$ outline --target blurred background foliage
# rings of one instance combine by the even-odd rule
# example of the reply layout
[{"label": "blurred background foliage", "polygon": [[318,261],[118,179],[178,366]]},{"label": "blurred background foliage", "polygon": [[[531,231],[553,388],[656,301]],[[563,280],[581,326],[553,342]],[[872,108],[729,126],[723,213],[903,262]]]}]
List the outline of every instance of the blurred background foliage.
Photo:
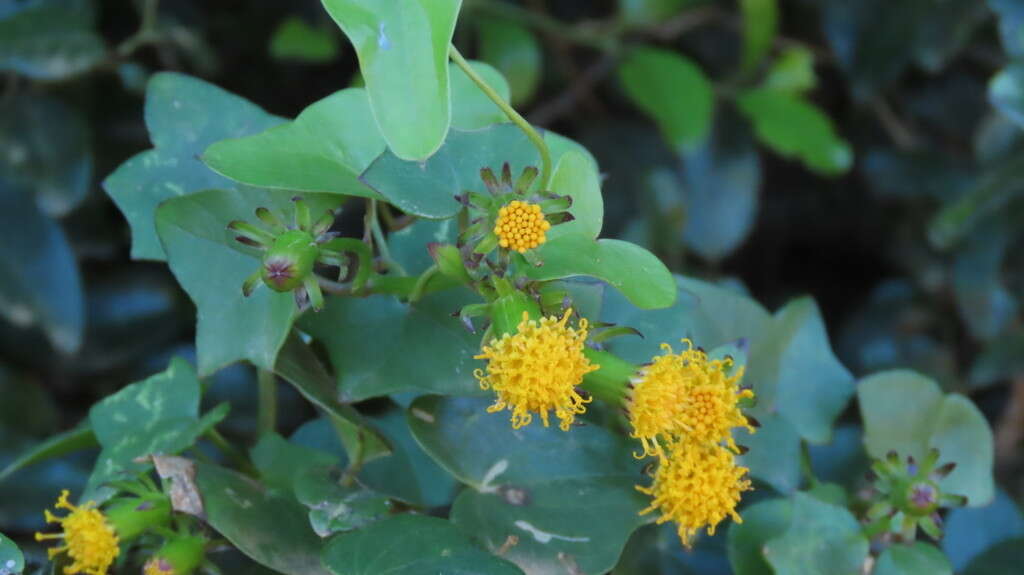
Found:
[{"label": "blurred background foliage", "polygon": [[[1024,494],[1024,329],[1020,310],[1024,287],[1024,2],[1015,0],[725,0],[465,0],[454,41],[465,54],[492,64],[509,79],[512,101],[532,122],[575,138],[595,153],[604,176],[606,235],[638,242],[656,253],[674,270],[747,292],[772,310],[802,293],[815,296],[840,359],[857,377],[891,367],[911,367],[977,402],[995,430],[998,497],[990,507],[953,512],[946,550],[958,571],[983,574],[1014,551],[1011,538],[1024,536],[1018,504]],[[280,117],[293,117],[307,105],[359,80],[355,55],[317,0],[128,1],[37,0],[0,3],[0,229],[0,469],[41,439],[76,425],[96,399],[164,368],[172,355],[193,356],[193,307],[164,265],[131,260],[129,228],[99,184],[124,159],[149,147],[142,98],[148,76],[160,70],[176,70],[204,78]],[[0,482],[0,531],[22,537],[40,526],[40,512],[60,488],[84,485],[95,450],[29,468]],[[615,573],[729,573],[723,537],[685,553],[665,528],[638,530]],[[224,429],[236,438],[251,438],[255,427],[254,371],[239,364],[206,381],[205,405],[230,400],[234,406]],[[831,445],[813,448],[821,477],[845,483],[860,467],[856,407],[850,407]],[[281,387],[280,429],[289,435],[315,414],[290,388]],[[449,482],[412,498],[451,500]],[[393,415],[385,400],[375,408],[382,428]],[[343,226],[361,226],[357,209],[345,212]],[[992,521],[1005,528],[996,533],[984,531]]]}]

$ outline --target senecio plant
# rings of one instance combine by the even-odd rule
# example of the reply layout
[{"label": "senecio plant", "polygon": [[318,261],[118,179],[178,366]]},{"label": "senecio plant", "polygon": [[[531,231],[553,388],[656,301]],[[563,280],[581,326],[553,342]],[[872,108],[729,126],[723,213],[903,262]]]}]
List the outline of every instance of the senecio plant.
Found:
[{"label": "senecio plant", "polygon": [[[287,574],[448,573],[652,573],[664,561],[690,562],[701,545],[727,545],[735,573],[949,573],[948,562],[936,545],[950,507],[986,505],[993,497],[991,432],[973,403],[910,371],[883,372],[857,382],[834,357],[814,300],[799,298],[772,314],[735,288],[672,274],[652,253],[628,242],[599,238],[603,216],[599,167],[586,149],[565,137],[535,129],[507,103],[508,85],[495,68],[466,60],[451,43],[459,1],[395,2],[324,0],[325,8],[353,43],[366,86],[341,89],[287,122],[198,79],[161,73],[150,80],[145,109],[155,148],[128,160],[104,185],[132,225],[135,258],[165,261],[197,306],[196,369],[184,359],[92,406],[87,422],[20,459],[16,467],[92,444],[102,447],[92,475],[75,503],[64,490],[37,541],[47,543],[58,573],[176,575],[273,571]],[[198,407],[224,367],[241,362],[254,366],[258,407],[254,440],[220,432],[231,405]],[[292,386],[319,414],[285,438],[277,421],[279,383]],[[896,571],[895,565],[925,565],[924,571]],[[846,409],[856,392],[860,410]]]}]

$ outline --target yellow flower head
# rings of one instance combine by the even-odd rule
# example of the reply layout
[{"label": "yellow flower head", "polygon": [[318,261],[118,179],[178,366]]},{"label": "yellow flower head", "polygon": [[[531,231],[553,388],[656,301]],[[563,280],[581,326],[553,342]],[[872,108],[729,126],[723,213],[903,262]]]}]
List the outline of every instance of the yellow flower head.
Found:
[{"label": "yellow flower head", "polygon": [[114,528],[91,501],[79,507],[68,502],[69,491],[63,490],[55,505],[55,509],[67,509],[70,513],[63,517],[59,517],[47,510],[43,513],[47,522],[62,525],[62,534],[50,534],[36,533],[35,537],[37,541],[56,539],[63,539],[63,545],[48,550],[50,559],[61,553],[66,553],[73,562],[64,569],[65,575],[72,575],[82,573],[89,575],[106,575],[107,570],[119,554],[119,540]]},{"label": "yellow flower head", "polygon": [[730,433],[733,427],[746,427],[750,432],[755,431],[741,412],[737,402],[741,399],[754,397],[751,390],[740,390],[738,383],[744,373],[742,367],[730,376],[725,373],[732,364],[731,359],[710,360],[702,350],[694,348],[689,340],[683,340],[688,348],[674,355],[670,345],[662,344],[665,354],[654,358],[651,364],[640,371],[632,389],[628,405],[629,415],[633,430],[631,436],[640,440],[643,446],[643,455],[662,455],[663,448],[659,440],[669,443],[679,439],[701,444],[725,442],[731,449],[738,450]]},{"label": "yellow flower head", "polygon": [[585,413],[585,405],[590,399],[584,399],[576,390],[586,373],[597,370],[599,366],[591,364],[583,353],[587,332],[587,321],[583,318],[576,329],[566,325],[572,310],[567,310],[561,319],[552,316],[532,321],[525,311],[515,334],[506,334],[483,348],[483,353],[474,358],[488,360],[486,371],[478,369],[474,373],[482,389],[493,389],[499,398],[487,411],[493,413],[507,408],[512,411],[511,422],[516,429],[531,423],[533,413],[539,413],[545,427],[549,425],[548,412],[553,409],[563,430],[568,430],[576,414]]},{"label": "yellow flower head", "polygon": [[714,535],[717,524],[729,516],[739,524],[743,521],[735,510],[743,491],[751,490],[751,481],[744,477],[748,469],[737,465],[733,453],[721,446],[709,444],[698,445],[676,442],[671,445],[666,456],[660,458],[651,487],[636,486],[637,490],[653,497],[651,505],[639,513],[644,514],[657,510],[661,515],[657,520],[658,524],[674,520],[678,525],[678,534],[684,546],[689,547],[693,536],[701,529],[706,527],[708,535]]},{"label": "yellow flower head", "polygon": [[175,571],[172,565],[164,558],[153,557],[146,562],[144,566],[144,575],[175,575]]},{"label": "yellow flower head", "polygon": [[540,205],[515,200],[500,208],[494,229],[494,233],[499,237],[499,246],[522,253],[546,242],[545,232],[550,228],[550,224],[545,218]]}]

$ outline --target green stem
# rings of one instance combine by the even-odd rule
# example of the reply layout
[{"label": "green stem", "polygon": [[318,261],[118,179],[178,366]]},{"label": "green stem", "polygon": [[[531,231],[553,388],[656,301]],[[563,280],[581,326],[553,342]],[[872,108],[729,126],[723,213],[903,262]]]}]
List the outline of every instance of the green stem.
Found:
[{"label": "green stem", "polygon": [[254,477],[258,475],[258,471],[244,454],[233,445],[215,428],[212,428],[205,433],[205,437],[213,443],[215,447],[227,457],[244,473]]},{"label": "green stem", "polygon": [[801,470],[810,487],[816,487],[820,482],[813,471],[809,449],[809,444],[805,441],[801,440],[801,456],[800,460],[801,464]]},{"label": "green stem", "polygon": [[592,363],[601,367],[596,371],[589,373],[584,377],[583,388],[596,398],[613,406],[625,407],[630,379],[638,370],[637,366],[620,358],[609,352],[586,348],[583,353]]},{"label": "green stem", "polygon": [[138,31],[128,38],[123,41],[116,49],[117,55],[121,58],[126,58],[140,48],[146,45],[160,40],[161,36],[156,32],[156,28],[159,0],[144,0],[141,13],[141,21]]},{"label": "green stem", "polygon": [[373,239],[377,246],[381,259],[389,270],[403,276],[408,275],[402,266],[396,261],[392,257],[378,217],[378,205],[377,200],[370,199],[367,208],[367,224],[369,225]]},{"label": "green stem", "polygon": [[430,280],[437,275],[440,271],[437,264],[433,264],[422,273],[418,278],[408,298],[409,303],[414,303],[420,300],[426,291],[426,287]]},{"label": "green stem", "polygon": [[528,121],[524,118],[493,89],[468,63],[453,44],[449,49],[450,57],[484,93],[490,99],[505,113],[508,118],[520,128],[537,148],[541,156],[542,166],[540,184],[541,190],[546,190],[549,183],[552,169],[552,164],[549,150],[543,138]]},{"label": "green stem", "polygon": [[276,429],[277,411],[277,397],[276,378],[273,372],[262,369],[258,371],[257,383],[258,381],[258,408],[257,429],[260,436],[266,433],[272,432]]}]

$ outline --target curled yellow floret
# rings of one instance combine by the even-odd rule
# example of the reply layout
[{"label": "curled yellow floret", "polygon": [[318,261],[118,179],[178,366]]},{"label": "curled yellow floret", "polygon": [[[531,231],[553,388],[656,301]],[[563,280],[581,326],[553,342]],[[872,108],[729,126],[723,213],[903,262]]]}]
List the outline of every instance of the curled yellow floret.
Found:
[{"label": "curled yellow floret", "polygon": [[636,486],[637,490],[653,497],[652,504],[639,513],[644,514],[656,511],[660,513],[657,524],[674,521],[678,527],[677,532],[684,546],[689,547],[694,536],[705,527],[709,535],[714,535],[717,525],[729,516],[739,524],[743,521],[735,509],[741,498],[741,493],[751,489],[751,481],[744,476],[749,469],[737,465],[733,453],[721,446],[712,444],[696,445],[677,442],[667,449],[666,456],[659,459],[653,482],[650,487]]},{"label": "curled yellow floret", "polygon": [[500,208],[494,231],[498,237],[500,246],[521,253],[537,247],[546,242],[546,231],[550,228],[550,224],[545,218],[540,205],[516,200]]},{"label": "curled yellow floret", "polygon": [[162,558],[153,557],[146,562],[144,566],[144,575],[175,575],[175,571],[173,567],[166,559]]},{"label": "curled yellow floret", "polygon": [[119,554],[119,540],[114,528],[91,501],[78,507],[68,502],[69,491],[63,490],[54,508],[68,510],[69,514],[61,518],[47,510],[43,513],[47,522],[59,524],[62,528],[62,533],[56,534],[35,533],[36,541],[63,539],[63,545],[49,549],[48,554],[51,559],[62,553],[66,553],[73,562],[64,568],[65,575],[83,574],[92,575],[106,575],[108,569]]},{"label": "curled yellow floret", "polygon": [[663,444],[681,440],[701,444],[717,444],[723,442],[736,452],[737,448],[731,434],[732,428],[743,427],[755,431],[738,407],[739,399],[754,397],[751,389],[741,390],[738,385],[743,373],[742,367],[727,375],[732,359],[709,359],[702,350],[694,348],[690,340],[682,340],[688,348],[675,355],[668,344],[661,344],[665,354],[655,357],[650,364],[639,371],[628,401],[629,416],[632,426],[631,436],[641,441],[644,450],[638,457],[664,454]]},{"label": "curled yellow floret", "polygon": [[482,389],[494,389],[498,400],[487,410],[492,413],[506,409],[512,411],[511,424],[517,429],[530,423],[535,412],[539,414],[544,426],[549,426],[549,411],[554,411],[559,420],[561,430],[568,430],[576,415],[585,413],[585,405],[590,399],[584,399],[575,388],[580,385],[585,374],[598,369],[598,365],[592,365],[583,353],[587,332],[587,320],[581,319],[577,328],[567,325],[572,310],[567,310],[561,319],[550,317],[532,321],[525,311],[515,334],[506,334],[483,348],[482,353],[474,358],[487,360],[486,370],[477,369],[474,373]]}]

